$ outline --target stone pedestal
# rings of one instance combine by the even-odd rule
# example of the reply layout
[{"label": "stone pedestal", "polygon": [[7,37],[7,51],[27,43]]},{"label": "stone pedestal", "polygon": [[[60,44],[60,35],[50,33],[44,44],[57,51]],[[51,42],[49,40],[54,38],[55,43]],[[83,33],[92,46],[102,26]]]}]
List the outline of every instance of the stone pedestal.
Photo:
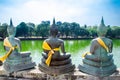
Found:
[{"label": "stone pedestal", "polygon": [[42,59],[40,65],[39,63],[39,68],[41,71],[47,73],[45,74],[54,75],[59,75],[72,72],[74,71],[75,65],[72,65],[70,57],[70,55],[60,55],[59,57],[53,56],[52,58],[52,62],[51,60],[50,66],[47,66],[45,62],[45,61],[47,58],[47,54],[46,53],[42,53],[43,58]]},{"label": "stone pedestal", "polygon": [[113,56],[112,55],[104,56],[104,58],[97,58],[97,56],[93,55],[86,55],[86,56],[83,60],[82,58],[83,64],[84,65],[79,65],[78,67],[80,71],[93,75],[99,77],[104,77],[108,76],[112,74],[116,71],[116,66],[115,66],[112,58]]},{"label": "stone pedestal", "polygon": [[30,56],[31,53],[29,52],[25,52],[21,53],[19,53],[20,55],[15,57],[18,57],[14,59],[15,58],[9,58],[4,62],[3,66],[6,71],[6,72],[10,73],[20,71],[22,70],[34,68],[36,64],[33,62],[32,63],[32,58]]}]

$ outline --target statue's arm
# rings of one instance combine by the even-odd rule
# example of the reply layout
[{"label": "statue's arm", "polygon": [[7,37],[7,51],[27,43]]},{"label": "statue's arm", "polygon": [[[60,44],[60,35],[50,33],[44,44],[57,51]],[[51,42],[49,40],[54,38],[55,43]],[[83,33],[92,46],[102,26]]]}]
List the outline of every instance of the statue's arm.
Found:
[{"label": "statue's arm", "polygon": [[21,52],[22,49],[20,39],[19,42],[19,49]]},{"label": "statue's arm", "polygon": [[60,45],[61,46],[61,50],[63,54],[67,54],[66,53],[64,45],[64,41],[62,41]]},{"label": "statue's arm", "polygon": [[90,53],[93,54],[94,54],[95,48],[95,44],[96,46],[95,41],[92,41],[91,44],[90,49]]},{"label": "statue's arm", "polygon": [[113,48],[113,43],[112,40],[108,47],[109,49],[110,54],[111,53]]},{"label": "statue's arm", "polygon": [[[4,45],[4,50],[6,50],[6,47]],[[5,39],[6,39],[5,37],[4,41],[5,43]]]},{"label": "statue's arm", "polygon": [[21,51],[22,50],[21,45],[21,41],[17,38],[16,37],[17,47],[18,45],[18,50]]}]

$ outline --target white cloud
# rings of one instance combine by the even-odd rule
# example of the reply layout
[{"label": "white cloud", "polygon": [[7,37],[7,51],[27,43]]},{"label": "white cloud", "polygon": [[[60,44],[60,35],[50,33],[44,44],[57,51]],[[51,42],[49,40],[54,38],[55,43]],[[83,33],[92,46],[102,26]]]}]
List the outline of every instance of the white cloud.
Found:
[{"label": "white cloud", "polygon": [[70,19],[70,17],[74,17],[76,15],[80,15],[78,16],[82,15],[81,16],[87,12],[87,8],[82,7],[82,6],[80,7],[72,6],[68,4],[62,4],[58,2],[54,1],[47,0],[49,1],[45,2],[47,1],[32,0],[28,2],[21,5],[10,8],[9,8],[4,9],[7,11],[8,14],[9,12],[8,16],[16,18],[22,21],[24,21],[24,20],[29,22],[30,21],[36,22],[38,23],[42,20],[47,20],[47,19],[49,20],[53,18],[54,17],[64,20],[62,19]]},{"label": "white cloud", "polygon": [[[72,6],[68,4],[61,4],[57,2],[52,2],[48,0],[48,2],[42,1],[32,1],[25,4],[23,8],[26,9],[27,9],[28,12],[32,12],[29,14],[34,15],[36,14],[37,16],[41,16],[39,15],[48,17],[52,16],[50,17],[57,16],[64,16],[62,17],[68,16],[72,16],[77,14],[81,14],[81,15],[85,13],[86,11],[86,9],[81,7],[79,7],[79,9],[76,7]],[[82,11],[79,11],[80,10]]]},{"label": "white cloud", "polygon": [[[54,16],[57,20],[64,21],[73,22],[77,22],[83,25],[86,24],[93,25],[94,23],[95,25],[99,15],[99,19],[102,15],[103,11],[105,16],[106,14],[106,12],[109,13],[109,11],[104,11],[106,10],[102,9],[103,5],[102,7],[103,0],[28,0],[23,3],[23,1],[18,4],[17,2],[16,5],[11,6],[2,8],[1,7],[2,11],[0,15],[3,22],[9,22],[9,18],[12,17],[15,24],[16,25],[20,23],[21,21],[28,22],[32,22],[36,24],[38,24],[43,20],[52,20]],[[99,9],[99,8],[103,10],[101,12]]]}]

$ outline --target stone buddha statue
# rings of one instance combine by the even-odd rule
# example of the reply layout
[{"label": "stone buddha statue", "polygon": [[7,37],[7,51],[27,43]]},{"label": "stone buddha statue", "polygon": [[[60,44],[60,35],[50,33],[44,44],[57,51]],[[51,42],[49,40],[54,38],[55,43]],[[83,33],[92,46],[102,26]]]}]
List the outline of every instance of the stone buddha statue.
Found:
[{"label": "stone buddha statue", "polygon": [[3,65],[4,69],[9,73],[17,72],[18,71],[27,69],[34,68],[35,64],[36,63],[32,62],[30,55],[31,53],[30,52],[26,52],[20,53],[21,46],[20,41],[19,39],[14,37],[16,33],[16,29],[13,25],[12,22],[12,18],[10,21],[10,25],[7,29],[7,30],[9,37],[6,37],[4,40],[4,49],[5,49],[7,53],[2,57],[0,59],[3,63],[4,61]]},{"label": "stone buddha statue", "polygon": [[113,58],[112,60],[113,55],[111,54],[113,45],[112,40],[105,37],[107,30],[107,28],[104,23],[103,16],[101,22],[101,23],[99,27],[98,28],[98,33],[99,37],[96,38],[91,41],[90,52],[85,52],[87,53],[83,54],[83,60],[82,58],[83,64],[84,65],[79,65],[79,67],[78,67],[80,71],[90,74],[95,76],[102,77],[108,76],[112,74],[116,71],[116,66],[114,65]]},{"label": "stone buddha statue", "polygon": [[[70,57],[71,56],[70,54],[66,54],[64,45],[64,41],[63,40],[58,38],[57,36],[58,34],[58,30],[56,25],[55,24],[55,20],[54,18],[53,23],[50,28],[50,37],[48,39],[44,40],[43,44],[42,48],[43,46],[43,50],[44,52],[42,54],[43,57],[40,64],[39,65],[39,69],[44,72],[51,75],[56,75],[72,72],[74,70],[75,66],[73,65],[72,65]],[[60,54],[60,50],[61,48],[61,52],[64,54]]]}]

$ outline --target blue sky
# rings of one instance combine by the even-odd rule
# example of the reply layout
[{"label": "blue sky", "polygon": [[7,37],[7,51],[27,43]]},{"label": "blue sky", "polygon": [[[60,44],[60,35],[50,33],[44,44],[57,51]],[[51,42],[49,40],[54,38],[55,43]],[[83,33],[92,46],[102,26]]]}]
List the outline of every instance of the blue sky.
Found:
[{"label": "blue sky", "polygon": [[52,21],[53,17],[57,18],[56,19],[56,21],[69,22],[76,22],[80,24],[82,26],[85,24],[93,26],[98,24],[99,26],[102,15],[104,18],[105,24],[107,25],[116,26],[120,26],[120,0],[0,0],[0,20],[1,24],[4,23],[9,23],[10,18],[12,18],[15,26],[19,24],[19,23],[23,21],[27,23],[28,22],[32,22],[36,24],[38,24],[43,20],[48,20]]}]

